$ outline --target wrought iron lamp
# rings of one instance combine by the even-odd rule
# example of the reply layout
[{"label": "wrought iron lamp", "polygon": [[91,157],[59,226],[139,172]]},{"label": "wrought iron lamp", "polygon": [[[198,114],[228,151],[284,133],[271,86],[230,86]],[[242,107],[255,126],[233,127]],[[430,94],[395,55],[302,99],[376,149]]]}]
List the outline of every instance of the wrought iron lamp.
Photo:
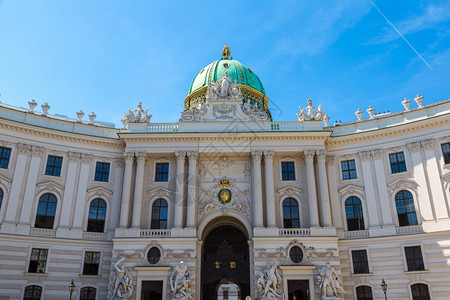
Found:
[{"label": "wrought iron lamp", "polygon": [[385,300],[387,300],[387,294],[386,296],[387,288],[387,284],[385,282],[384,277],[382,280],[381,287],[383,291],[385,296]]},{"label": "wrought iron lamp", "polygon": [[69,286],[70,298],[70,300],[72,299],[72,295],[75,289],[75,285],[73,279],[72,280]]}]

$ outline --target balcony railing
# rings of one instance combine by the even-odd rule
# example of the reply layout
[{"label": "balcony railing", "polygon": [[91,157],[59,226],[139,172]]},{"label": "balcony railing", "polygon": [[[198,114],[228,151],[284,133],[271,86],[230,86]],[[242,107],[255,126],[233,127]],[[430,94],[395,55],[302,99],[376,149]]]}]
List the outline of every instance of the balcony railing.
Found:
[{"label": "balcony railing", "polygon": [[178,130],[178,123],[150,123],[148,127],[148,132],[177,132]]},{"label": "balcony railing", "polygon": [[170,229],[145,229],[140,231],[140,237],[170,237],[171,233]]},{"label": "balcony railing", "polygon": [[106,240],[107,238],[107,233],[97,232],[83,232],[83,239],[96,240]]},{"label": "balcony railing", "polygon": [[279,235],[282,236],[310,236],[310,229],[308,228],[282,228],[284,229],[279,229]]},{"label": "balcony railing", "polygon": [[414,225],[412,226],[408,226],[396,227],[396,233],[400,235],[409,234],[422,233],[423,231],[422,225]]},{"label": "balcony railing", "polygon": [[30,235],[36,236],[51,237],[55,237],[56,235],[56,230],[52,229],[36,228],[30,228]]},{"label": "balcony railing", "polygon": [[344,237],[348,239],[360,238],[364,238],[369,237],[369,231],[367,230],[357,230],[353,231],[350,231],[344,232]]},{"label": "balcony railing", "polygon": [[299,122],[272,122],[271,125],[271,131],[301,131],[302,129],[302,124]]}]

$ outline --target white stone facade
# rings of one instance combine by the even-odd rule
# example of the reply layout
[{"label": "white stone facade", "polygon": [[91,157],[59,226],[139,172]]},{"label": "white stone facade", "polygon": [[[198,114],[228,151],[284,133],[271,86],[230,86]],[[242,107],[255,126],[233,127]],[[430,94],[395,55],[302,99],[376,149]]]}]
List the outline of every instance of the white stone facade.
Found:
[{"label": "white stone facade", "polygon": [[[242,231],[249,242],[250,297],[264,299],[257,287],[258,273],[267,269],[266,262],[277,262],[281,279],[271,285],[274,294],[284,294],[288,300],[288,280],[305,280],[309,299],[323,299],[315,281],[320,269],[329,262],[338,275],[346,294],[338,293],[341,299],[357,299],[356,291],[359,286],[370,287],[374,299],[385,299],[380,285],[383,277],[388,285],[388,299],[413,299],[411,286],[420,282],[428,287],[431,299],[447,299],[450,292],[450,218],[450,164],[444,161],[443,145],[450,142],[450,100],[335,126],[321,128],[322,118],[303,118],[298,122],[270,122],[267,113],[242,107],[242,94],[237,93],[211,97],[197,110],[184,112],[179,123],[161,124],[147,123],[150,119],[145,110],[145,121],[126,121],[127,129],[114,129],[92,122],[86,123],[0,104],[0,147],[10,150],[8,165],[0,170],[0,188],[3,193],[0,212],[0,299],[23,299],[26,287],[35,285],[41,288],[42,299],[64,299],[68,297],[68,285],[73,278],[75,284],[74,299],[80,299],[81,288],[93,287],[96,299],[111,299],[116,271],[113,265],[123,257],[123,266],[133,279],[130,290],[133,296],[120,299],[141,299],[144,281],[162,281],[162,299],[183,299],[183,293],[172,294],[170,277],[174,269],[182,259],[192,277],[187,288],[196,300],[202,292],[202,253],[206,236],[219,225],[231,225]],[[418,225],[402,226],[397,210],[395,197],[401,190],[412,194]],[[57,197],[52,228],[36,228],[39,200],[46,192]],[[96,199],[102,199],[106,205],[103,232],[91,232],[88,227],[90,205]],[[352,196],[360,199],[363,221],[360,230],[349,230],[345,202]],[[284,228],[283,201],[292,197],[298,204],[300,228]],[[152,230],[152,211],[160,198],[168,203],[167,227]],[[405,248],[419,245],[423,258],[424,270],[408,270]],[[29,272],[32,249],[47,249],[43,272]],[[368,272],[354,274],[353,250],[367,250]],[[97,275],[83,275],[86,252],[100,252]],[[389,154],[403,153],[406,170],[393,174]],[[59,176],[45,175],[50,156],[62,157]],[[110,164],[107,181],[96,180],[97,162]],[[342,162],[352,160],[355,166],[352,178],[343,178]],[[147,260],[147,252],[154,247],[158,248],[162,257],[154,264]],[[282,163],[293,163],[293,178],[283,180]],[[162,163],[167,165],[167,180],[157,181],[156,168]],[[293,246],[301,248],[304,258],[297,264],[289,254]],[[231,192],[231,201],[222,204],[217,197],[223,188]]]}]

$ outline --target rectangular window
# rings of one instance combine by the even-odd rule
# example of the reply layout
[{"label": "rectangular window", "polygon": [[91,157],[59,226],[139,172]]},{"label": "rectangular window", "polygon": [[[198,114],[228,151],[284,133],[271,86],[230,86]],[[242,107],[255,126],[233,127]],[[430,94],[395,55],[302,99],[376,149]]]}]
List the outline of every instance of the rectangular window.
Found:
[{"label": "rectangular window", "polygon": [[95,181],[108,182],[109,179],[110,163],[98,162],[96,164],[95,178],[94,179]]},{"label": "rectangular window", "polygon": [[45,273],[46,269],[46,265],[48,252],[48,249],[42,249],[32,248],[30,259],[28,271],[30,273]]},{"label": "rectangular window", "polygon": [[281,162],[282,174],[282,180],[285,181],[294,181],[295,179],[295,166],[294,162]]},{"label": "rectangular window", "polygon": [[100,260],[100,252],[86,251],[85,253],[83,269],[83,275],[98,275]]},{"label": "rectangular window", "polygon": [[0,147],[0,168],[2,168],[7,169],[8,167],[11,151],[11,149],[10,148]]},{"label": "rectangular window", "polygon": [[409,247],[404,247],[407,266],[408,271],[418,271],[425,270],[424,265],[421,248],[420,246],[411,246]]},{"label": "rectangular window", "polygon": [[354,274],[365,274],[369,273],[369,267],[367,255],[367,251],[365,250],[353,250],[352,252],[351,250],[352,255],[353,271]]},{"label": "rectangular window", "polygon": [[156,163],[156,170],[155,177],[155,181],[160,182],[167,182],[168,180],[169,167],[169,163]]},{"label": "rectangular window", "polygon": [[389,154],[390,163],[391,167],[391,171],[393,174],[396,173],[405,172],[406,170],[406,166],[404,154],[403,152],[399,152],[397,153]]},{"label": "rectangular window", "polygon": [[450,164],[450,143],[446,143],[441,145],[443,153],[444,159],[444,163],[446,164]]},{"label": "rectangular window", "polygon": [[347,160],[341,162],[342,174],[342,178],[343,180],[356,179],[357,177],[356,171],[355,160]]},{"label": "rectangular window", "polygon": [[60,176],[62,163],[63,158],[62,157],[52,156],[49,155],[47,160],[47,164],[46,168],[45,175],[54,176]]}]

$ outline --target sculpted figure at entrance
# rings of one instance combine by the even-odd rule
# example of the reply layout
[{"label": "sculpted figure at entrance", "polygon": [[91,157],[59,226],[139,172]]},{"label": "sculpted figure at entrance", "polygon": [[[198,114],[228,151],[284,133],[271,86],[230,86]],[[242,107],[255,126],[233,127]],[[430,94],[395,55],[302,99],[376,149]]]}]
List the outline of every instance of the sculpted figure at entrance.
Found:
[{"label": "sculpted figure at entrance", "polygon": [[172,299],[181,299],[186,300],[195,299],[194,294],[191,290],[191,284],[194,278],[195,277],[191,276],[187,267],[182,260],[175,268],[174,268],[170,277],[170,282],[172,294]]},{"label": "sculpted figure at entrance", "polygon": [[257,275],[256,288],[258,293],[261,297],[261,299],[283,299],[283,295],[277,293],[278,286],[282,284],[282,279],[279,273],[278,264],[275,260],[272,264],[268,262],[265,268]]},{"label": "sculpted figure at entrance", "polygon": [[129,299],[132,295],[133,291],[132,278],[131,274],[126,270],[124,265],[122,262],[126,259],[123,257],[113,265],[116,271],[112,284],[112,296],[109,300],[116,300]]},{"label": "sculpted figure at entrance", "polygon": [[324,300],[328,297],[335,297],[339,298],[338,292],[343,294],[344,292],[343,288],[342,288],[340,283],[340,279],[338,275],[333,267],[331,267],[330,262],[326,262],[326,266],[322,267],[319,271],[319,275],[317,277],[317,287],[321,290],[322,294],[322,300]]}]

